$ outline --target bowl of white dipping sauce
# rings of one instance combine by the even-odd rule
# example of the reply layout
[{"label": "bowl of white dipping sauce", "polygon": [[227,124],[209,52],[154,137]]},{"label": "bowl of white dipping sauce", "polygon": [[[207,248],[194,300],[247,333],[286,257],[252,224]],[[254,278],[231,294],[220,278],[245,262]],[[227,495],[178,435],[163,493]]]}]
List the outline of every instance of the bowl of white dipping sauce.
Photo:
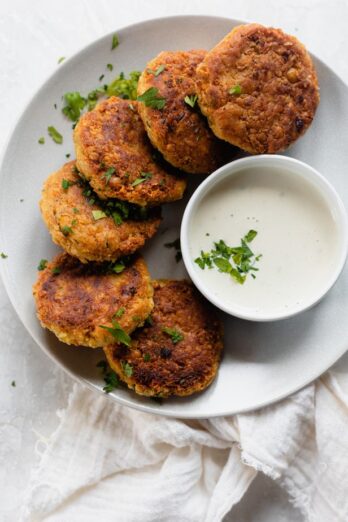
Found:
[{"label": "bowl of white dipping sauce", "polygon": [[224,166],[211,175],[200,185],[191,198],[185,210],[181,228],[181,246],[184,263],[193,282],[209,301],[227,313],[245,319],[256,321],[272,321],[292,316],[311,307],[319,301],[335,283],[343,268],[347,257],[348,237],[347,217],[344,205],[335,190],[325,178],[310,166],[298,160],[278,155],[261,155],[240,159]]}]

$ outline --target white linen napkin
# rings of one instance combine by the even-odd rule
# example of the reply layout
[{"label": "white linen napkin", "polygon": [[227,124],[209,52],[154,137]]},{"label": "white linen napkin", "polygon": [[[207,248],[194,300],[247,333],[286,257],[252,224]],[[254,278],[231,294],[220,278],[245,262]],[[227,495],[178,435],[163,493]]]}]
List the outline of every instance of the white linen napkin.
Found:
[{"label": "white linen napkin", "polygon": [[319,522],[347,522],[348,515],[348,399],[333,372],[329,372],[315,383],[281,402],[252,413],[200,421],[183,421],[146,414],[120,406],[105,397],[97,395],[80,385],[75,385],[66,410],[60,414],[61,423],[49,442],[32,477],[21,521],[76,522],[179,522],[218,522],[240,500],[259,471],[264,473],[279,483],[288,493],[291,501],[301,510],[305,520]]}]

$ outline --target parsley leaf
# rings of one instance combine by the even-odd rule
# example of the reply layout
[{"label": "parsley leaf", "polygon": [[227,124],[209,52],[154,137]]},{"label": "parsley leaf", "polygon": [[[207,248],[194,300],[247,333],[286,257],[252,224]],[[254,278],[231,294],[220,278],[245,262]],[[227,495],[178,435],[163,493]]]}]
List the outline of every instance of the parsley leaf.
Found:
[{"label": "parsley leaf", "polygon": [[152,108],[161,110],[165,107],[166,101],[164,97],[158,96],[158,89],[154,87],[150,87],[150,88],[146,90],[143,94],[137,97],[137,101],[143,102],[146,107],[150,107]]},{"label": "parsley leaf", "polygon": [[44,144],[45,142],[45,138],[44,137],[40,137],[38,140],[39,145],[40,144]]},{"label": "parsley leaf", "polygon": [[108,62],[107,66],[106,66],[109,71],[112,71],[113,69],[113,65],[109,63]]},{"label": "parsley leaf", "polygon": [[102,328],[106,330],[114,337],[116,341],[127,346],[131,346],[131,337],[126,333],[118,322],[114,320],[112,320],[112,327],[105,326],[100,324],[100,328]]},{"label": "parsley leaf", "polygon": [[38,265],[37,270],[40,271],[44,270],[46,268],[48,261],[47,259],[41,259]]},{"label": "parsley leaf", "polygon": [[122,307],[120,308],[114,313],[113,318],[119,318],[123,316],[125,312],[125,307]]},{"label": "parsley leaf", "polygon": [[165,327],[161,330],[165,333],[170,336],[173,343],[173,344],[177,344],[178,343],[184,339],[184,335],[180,332],[174,328]]},{"label": "parsley leaf", "polygon": [[141,177],[138,178],[130,185],[134,187],[152,178],[152,173],[148,172],[141,172]]},{"label": "parsley leaf", "polygon": [[228,92],[233,95],[240,95],[242,93],[242,89],[240,85],[237,84],[230,88]]},{"label": "parsley leaf", "polygon": [[165,65],[161,64],[156,70],[148,69],[147,68],[147,72],[150,74],[152,74],[156,77],[160,75],[165,69]]},{"label": "parsley leaf", "polygon": [[151,357],[149,353],[145,353],[143,356],[143,361],[145,362],[149,362],[151,359]]},{"label": "parsley leaf", "polygon": [[55,275],[59,275],[61,272],[61,268],[58,266],[54,267],[52,270],[52,274]]},{"label": "parsley leaf", "polygon": [[94,220],[96,220],[96,221],[100,219],[106,218],[108,216],[101,210],[93,210],[92,213]]},{"label": "parsley leaf", "polygon": [[198,97],[197,95],[193,95],[189,96],[185,96],[184,100],[186,104],[193,108],[194,108],[195,105],[197,101]]},{"label": "parsley leaf", "polygon": [[60,144],[64,143],[63,142],[63,137],[53,126],[49,126],[47,129],[49,135],[55,143]]},{"label": "parsley leaf", "polygon": [[112,41],[111,50],[114,50],[117,46],[118,48],[119,42],[119,40],[117,34],[114,34],[112,38]]},{"label": "parsley leaf", "polygon": [[74,185],[74,182],[70,181],[72,180],[62,179],[62,184],[61,184],[63,189],[66,190],[71,186]]},{"label": "parsley leaf", "polygon": [[244,240],[249,243],[250,242],[256,237],[257,233],[257,231],[253,230],[249,230],[249,232],[244,236]]},{"label": "parsley leaf", "polygon": [[3,260],[4,259],[8,258],[8,255],[7,255],[2,252],[1,251],[0,256]]},{"label": "parsley leaf", "polygon": [[71,232],[72,234],[72,228],[66,225],[61,227],[60,228],[60,229],[64,236],[68,236]]},{"label": "parsley leaf", "polygon": [[59,58],[57,63],[60,64],[65,60],[65,57],[63,56]]},{"label": "parsley leaf", "polygon": [[127,362],[121,361],[121,364],[123,372],[127,377],[131,377],[133,373],[133,369],[131,365]]},{"label": "parsley leaf", "polygon": [[123,72],[109,84],[106,91],[107,96],[116,96],[120,97],[124,99],[137,100],[137,88],[138,82],[141,72],[139,71],[134,71],[130,73],[128,80],[125,76]]},{"label": "parsley leaf", "polygon": [[97,363],[96,367],[101,369],[105,384],[106,385],[102,388],[105,393],[109,393],[115,389],[119,387],[119,380],[117,375],[113,370],[109,369],[108,370],[108,365],[106,361],[102,360]]},{"label": "parsley leaf", "polygon": [[68,92],[64,94],[64,99],[66,103],[62,110],[63,114],[67,117],[72,121],[75,122],[80,118],[81,112],[85,107],[87,103],[86,99],[82,97],[80,93],[76,91],[72,92]]},{"label": "parsley leaf", "polygon": [[102,175],[102,178],[105,178],[107,184],[109,183],[112,176],[116,171],[114,167],[109,167],[106,172]]}]

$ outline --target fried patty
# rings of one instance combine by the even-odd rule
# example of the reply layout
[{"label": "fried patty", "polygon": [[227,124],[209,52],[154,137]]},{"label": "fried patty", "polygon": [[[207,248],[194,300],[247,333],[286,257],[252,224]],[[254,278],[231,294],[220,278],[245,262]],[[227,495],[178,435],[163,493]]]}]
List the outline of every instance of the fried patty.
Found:
[{"label": "fried patty", "polygon": [[198,101],[202,111],[207,117],[212,130],[218,137],[251,153],[275,153],[286,148],[307,130],[312,121],[319,102],[319,91],[317,77],[311,58],[305,48],[295,37],[287,35],[279,29],[267,28],[257,24],[250,24],[236,27],[208,53],[197,69],[197,83]]},{"label": "fried patty", "polygon": [[99,200],[87,183],[83,181],[76,170],[74,161],[66,164],[46,180],[42,193],[40,204],[42,216],[54,242],[82,262],[95,261],[113,261],[122,256],[131,254],[143,246],[146,240],[150,238],[156,233],[161,221],[159,208],[148,209],[115,200]]},{"label": "fried patty", "polygon": [[126,384],[138,394],[157,397],[186,396],[203,390],[211,383],[217,372],[223,346],[222,335],[222,327],[213,309],[195,289],[192,284],[186,281],[161,280],[153,282],[154,292],[154,309],[145,326],[133,332],[131,348],[120,344],[113,344],[103,348],[110,366]]},{"label": "fried patty", "polygon": [[[149,137],[152,143],[163,155],[166,160],[174,166],[188,173],[196,173],[201,174],[210,173],[228,160],[228,151],[231,155],[232,149],[216,138],[209,128],[206,118],[202,115],[196,102],[196,68],[206,55],[206,50],[193,50],[188,52],[178,51],[170,51],[162,52],[155,58],[148,63],[138,82],[138,95],[142,94],[152,87],[158,90],[157,97],[165,98],[165,105],[163,109],[152,108],[143,103],[139,104],[139,113],[142,118]],[[185,102],[185,98],[193,104],[193,108]]]},{"label": "fried patty", "polygon": [[54,258],[39,274],[37,281],[33,287],[33,293],[36,303],[38,317],[43,327],[50,329],[63,343],[94,348],[109,344],[114,340],[113,334],[100,326],[110,327],[116,330],[119,326],[129,335],[136,327],[142,324],[153,308],[153,290],[147,268],[143,259],[139,257],[134,260],[119,274],[115,273],[112,265],[96,263],[82,264],[75,258],[63,253]]},{"label": "fried patty", "polygon": [[124,100],[113,96],[100,103],[91,111],[82,115],[74,130],[74,139],[78,169],[82,172],[101,199],[116,198],[144,206],[151,206],[180,199],[183,195],[187,183],[182,177],[169,173],[162,164],[154,159],[155,152],[148,138],[143,124],[138,112],[138,102]]}]

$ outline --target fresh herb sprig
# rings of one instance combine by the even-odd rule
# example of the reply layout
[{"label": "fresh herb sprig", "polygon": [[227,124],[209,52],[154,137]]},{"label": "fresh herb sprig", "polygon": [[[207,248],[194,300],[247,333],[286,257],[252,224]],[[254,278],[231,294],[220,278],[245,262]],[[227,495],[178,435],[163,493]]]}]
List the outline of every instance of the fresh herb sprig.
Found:
[{"label": "fresh herb sprig", "polygon": [[261,258],[261,254],[256,256],[250,248],[249,245],[257,235],[257,231],[251,229],[241,240],[241,245],[234,247],[230,247],[222,240],[214,243],[215,248],[208,252],[201,251],[201,255],[195,259],[195,263],[203,270],[206,268],[211,269],[215,266],[220,272],[229,274],[234,280],[243,285],[249,272],[253,278],[256,278],[255,272],[259,270],[254,264]]},{"label": "fresh herb sprig", "polygon": [[114,371],[109,368],[107,362],[104,360],[102,360],[98,362],[96,366],[101,369],[103,378],[105,383],[103,390],[105,393],[109,393],[114,390],[118,388],[120,384],[119,379],[117,375]]},{"label": "fresh herb sprig", "polygon": [[179,331],[177,329],[168,327],[165,327],[161,330],[165,333],[169,336],[170,336],[173,343],[174,344],[176,344],[180,342],[184,339],[184,335]]},{"label": "fresh herb sprig", "polygon": [[146,90],[143,94],[137,97],[137,100],[143,103],[146,107],[150,107],[154,109],[158,109],[161,110],[165,107],[166,103],[166,99],[160,96],[159,93],[158,89],[154,87],[150,87],[150,88]]},{"label": "fresh herb sprig", "polygon": [[112,319],[112,327],[107,326],[103,325],[100,325],[100,328],[102,328],[108,331],[115,339],[118,343],[126,345],[127,347],[131,346],[131,337],[126,333],[118,322],[114,319]]}]

